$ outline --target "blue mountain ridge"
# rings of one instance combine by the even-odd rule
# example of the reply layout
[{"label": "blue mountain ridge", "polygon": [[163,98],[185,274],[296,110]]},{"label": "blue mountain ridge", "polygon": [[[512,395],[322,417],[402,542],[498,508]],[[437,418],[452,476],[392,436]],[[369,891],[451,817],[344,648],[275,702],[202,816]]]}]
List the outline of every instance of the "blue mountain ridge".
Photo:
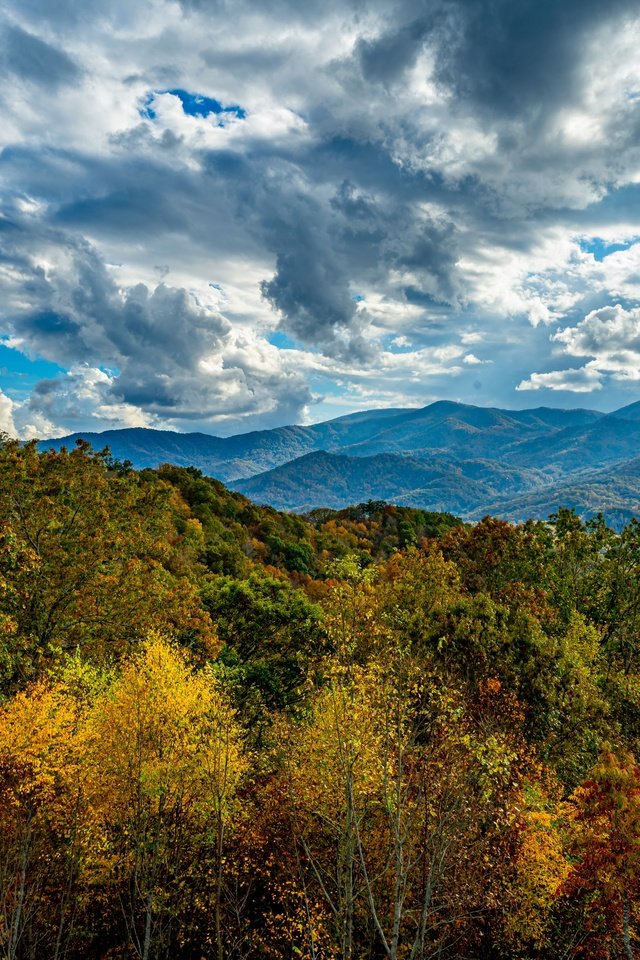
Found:
[{"label": "blue mountain ridge", "polygon": [[640,512],[640,401],[609,414],[586,409],[539,408],[515,411],[438,400],[423,408],[370,410],[307,426],[294,425],[225,437],[139,428],[90,433],[82,432],[58,439],[39,442],[42,448],[70,447],[81,437],[100,450],[107,446],[115,459],[128,460],[137,468],[156,467],[163,463],[196,467],[255,500],[286,510],[305,511],[317,506],[340,507],[368,499],[383,499],[393,503],[454,512],[469,520],[487,512],[514,519],[547,515],[557,505],[574,506],[585,515],[608,509],[614,519]]}]

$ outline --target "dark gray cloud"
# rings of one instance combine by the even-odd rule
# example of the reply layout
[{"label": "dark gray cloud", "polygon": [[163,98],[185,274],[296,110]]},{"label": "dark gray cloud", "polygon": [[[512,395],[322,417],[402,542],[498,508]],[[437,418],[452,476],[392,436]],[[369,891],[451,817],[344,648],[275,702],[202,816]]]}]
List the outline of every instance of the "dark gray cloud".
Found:
[{"label": "dark gray cloud", "polygon": [[[377,355],[374,346],[363,335],[368,315],[355,304],[361,288],[377,281],[390,268],[413,274],[420,287],[441,302],[457,302],[459,292],[455,272],[457,249],[453,239],[454,227],[445,216],[434,218],[401,196],[411,194],[410,187],[403,185],[399,197],[393,183],[373,176],[365,154],[361,160],[352,155],[346,167],[365,186],[365,190],[347,180],[336,186],[333,195],[319,199],[315,188],[320,179],[329,179],[321,155],[312,150],[294,168],[289,159],[260,153],[239,158],[222,154],[210,158],[209,172],[226,194],[235,196],[235,220],[244,220],[253,232],[262,236],[265,247],[275,256],[275,274],[260,285],[263,295],[280,316],[280,327],[300,343],[318,348],[328,355],[369,362]],[[375,195],[366,191],[373,184]],[[421,193],[418,185],[413,198]]]},{"label": "dark gray cloud", "polygon": [[436,21],[436,10],[426,15],[415,19],[373,39],[360,39],[356,46],[356,54],[359,58],[363,73],[367,80],[389,84],[401,78],[406,71],[415,65],[416,59]]},{"label": "dark gray cloud", "polygon": [[287,189],[286,183],[280,182],[275,195],[271,192],[260,204],[260,218],[267,242],[276,255],[276,270],[274,276],[262,284],[262,293],[281,316],[280,327],[301,343],[317,347],[331,355],[350,356],[363,360],[371,355],[372,348],[362,338],[352,284],[356,279],[353,262],[346,252],[342,225],[330,203],[322,206],[312,199],[309,192]]},{"label": "dark gray cloud", "polygon": [[14,74],[22,80],[29,81],[51,89],[76,82],[81,74],[80,69],[70,56],[36,36],[14,25],[6,27],[0,39],[0,61],[5,69]]},{"label": "dark gray cloud", "polygon": [[[10,300],[4,312],[10,338],[31,355],[45,356],[76,372],[70,377],[45,380],[36,385],[28,410],[46,417],[73,418],[74,404],[88,403],[119,408],[126,422],[128,408],[139,408],[149,416],[167,418],[175,422],[230,421],[240,427],[242,415],[251,411],[259,420],[261,403],[281,417],[286,411],[300,415],[300,407],[310,400],[309,390],[298,375],[259,369],[250,358],[251,344],[245,347],[232,339],[230,322],[218,313],[199,304],[188,291],[160,283],[152,289],[141,283],[129,288],[118,287],[94,247],[60,230],[29,228],[29,224],[16,222],[11,244],[4,248],[7,261],[20,266],[20,277],[14,289],[5,288]],[[44,267],[37,261],[42,251],[54,247],[58,262]],[[101,368],[117,371],[117,377],[99,372]]]},{"label": "dark gray cloud", "polygon": [[516,117],[529,110],[549,110],[560,104],[570,102],[581,92],[577,68],[583,64],[585,38],[596,27],[624,14],[637,12],[633,0],[610,0],[606,5],[598,0],[504,0],[454,0],[440,6],[435,26],[434,43],[437,61],[437,77],[459,97],[483,106],[488,110]]}]

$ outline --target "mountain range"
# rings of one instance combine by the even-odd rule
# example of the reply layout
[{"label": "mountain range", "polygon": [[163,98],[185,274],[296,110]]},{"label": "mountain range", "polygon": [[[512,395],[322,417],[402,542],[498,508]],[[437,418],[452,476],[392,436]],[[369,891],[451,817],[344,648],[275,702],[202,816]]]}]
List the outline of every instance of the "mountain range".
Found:
[{"label": "mountain range", "polygon": [[640,512],[640,401],[609,414],[585,409],[564,410],[543,407],[516,411],[440,401],[422,408],[371,410],[308,426],[289,426],[222,438],[200,433],[185,434],[140,428],[76,434],[40,443],[43,448],[71,447],[81,437],[98,450],[108,446],[114,458],[131,461],[135,468],[154,467],[164,463],[196,467],[252,499],[286,510],[306,511],[319,506],[338,508],[370,499],[383,499],[397,504],[453,512],[468,520],[490,513],[513,521],[546,517],[560,506],[574,507],[584,517],[600,511],[617,527]]}]

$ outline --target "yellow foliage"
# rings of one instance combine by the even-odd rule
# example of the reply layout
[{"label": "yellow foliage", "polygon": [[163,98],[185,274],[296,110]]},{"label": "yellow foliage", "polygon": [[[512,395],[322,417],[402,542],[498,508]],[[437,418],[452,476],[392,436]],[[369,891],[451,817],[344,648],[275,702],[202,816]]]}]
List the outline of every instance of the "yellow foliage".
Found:
[{"label": "yellow foliage", "polygon": [[545,948],[550,928],[551,911],[557,892],[568,876],[571,868],[566,856],[559,812],[548,799],[536,794],[533,798],[521,797],[522,811],[522,832],[515,864],[516,883],[505,918],[505,929],[508,941],[515,945],[529,942],[539,949]]},{"label": "yellow foliage", "polygon": [[126,817],[142,801],[152,815],[179,803],[192,803],[226,812],[248,765],[242,751],[240,731],[234,712],[218,682],[210,671],[194,672],[188,664],[184,653],[156,634],[152,634],[139,652],[130,658],[113,684],[95,703],[89,722],[92,745],[92,790],[94,800],[108,823]]},{"label": "yellow foliage", "polygon": [[78,773],[76,710],[72,700],[66,697],[62,686],[51,687],[42,680],[28,690],[19,693],[0,714],[0,774],[3,803],[0,808],[5,813],[24,804],[46,807],[48,817],[54,811],[61,792],[76,780]]},{"label": "yellow foliage", "polygon": [[290,743],[286,759],[289,781],[298,804],[311,813],[333,822],[345,804],[345,783],[349,783],[361,803],[376,795],[384,773],[383,719],[379,707],[380,679],[376,671],[353,667],[350,679],[340,675],[340,669],[336,667],[334,681],[319,694],[315,702],[313,721],[302,729],[294,742]]},{"label": "yellow foliage", "polygon": [[[83,795],[82,756],[83,736],[76,703],[67,693],[63,685],[51,686],[41,681],[28,690],[17,695],[0,713],[0,889],[2,896],[0,916],[0,946],[3,956],[14,957],[26,925],[38,909],[43,887],[48,883],[72,883],[75,873],[75,855],[87,821]],[[65,910],[61,906],[61,913],[53,922],[61,930]],[[49,916],[41,916],[41,929],[46,929],[51,920]]]}]

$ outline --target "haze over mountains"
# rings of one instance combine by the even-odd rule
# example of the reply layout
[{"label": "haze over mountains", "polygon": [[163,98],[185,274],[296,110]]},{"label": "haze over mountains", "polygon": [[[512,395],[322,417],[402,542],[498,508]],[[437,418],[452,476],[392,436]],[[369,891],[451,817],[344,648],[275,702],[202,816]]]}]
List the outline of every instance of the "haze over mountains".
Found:
[{"label": "haze over mountains", "polygon": [[42,442],[43,447],[71,446],[81,436],[98,449],[108,446],[114,458],[130,460],[136,468],[153,467],[165,462],[196,467],[256,501],[287,510],[304,511],[320,506],[337,508],[368,499],[383,499],[397,504],[450,511],[470,520],[488,513],[515,521],[546,517],[560,506],[574,507],[585,517],[601,511],[616,527],[640,512],[640,401],[609,414],[583,409],[567,410],[546,408],[512,411],[440,401],[423,408],[372,410],[309,426],[291,426],[221,438],[199,433],[183,434],[139,428],[80,434]]}]

